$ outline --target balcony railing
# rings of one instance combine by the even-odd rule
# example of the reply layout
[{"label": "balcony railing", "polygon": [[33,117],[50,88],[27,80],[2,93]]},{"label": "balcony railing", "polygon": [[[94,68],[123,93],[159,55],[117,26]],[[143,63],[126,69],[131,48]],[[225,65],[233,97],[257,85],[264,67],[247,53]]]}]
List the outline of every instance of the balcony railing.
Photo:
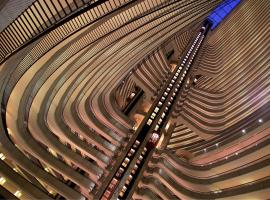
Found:
[{"label": "balcony railing", "polygon": [[49,37],[53,44],[48,46],[52,47],[71,34],[92,22],[131,1],[132,0],[37,0],[33,3],[0,33],[0,64],[17,51],[26,46],[47,33],[54,31],[54,33]]}]

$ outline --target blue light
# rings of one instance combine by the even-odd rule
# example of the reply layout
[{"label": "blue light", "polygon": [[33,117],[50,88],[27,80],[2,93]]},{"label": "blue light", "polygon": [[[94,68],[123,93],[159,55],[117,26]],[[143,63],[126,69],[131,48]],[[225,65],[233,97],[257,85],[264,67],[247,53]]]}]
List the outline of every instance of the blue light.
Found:
[{"label": "blue light", "polygon": [[218,11],[218,15],[223,19],[227,16],[228,12],[227,14],[223,9],[219,9]]},{"label": "blue light", "polygon": [[233,8],[229,5],[226,5],[222,8],[226,11],[225,12],[229,13],[232,9]]},{"label": "blue light", "polygon": [[219,24],[240,2],[240,0],[224,0],[222,3],[217,6],[207,18],[208,20],[212,22],[211,28],[212,30],[216,28]]}]

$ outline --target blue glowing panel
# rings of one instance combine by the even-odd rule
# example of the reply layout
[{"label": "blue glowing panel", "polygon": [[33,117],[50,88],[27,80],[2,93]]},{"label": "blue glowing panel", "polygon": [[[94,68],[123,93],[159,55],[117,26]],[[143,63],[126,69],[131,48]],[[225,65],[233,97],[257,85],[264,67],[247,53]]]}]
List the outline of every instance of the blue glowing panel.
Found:
[{"label": "blue glowing panel", "polygon": [[212,22],[211,28],[212,30],[216,28],[219,24],[240,2],[240,0],[225,0],[217,6],[207,18],[208,20]]},{"label": "blue glowing panel", "polygon": [[240,3],[240,0],[238,1],[233,1],[229,3],[230,6],[234,8],[235,7],[239,4],[237,3]]},{"label": "blue glowing panel", "polygon": [[220,9],[219,11],[218,9],[218,14],[222,20],[223,19],[228,15],[226,14],[229,14],[224,11],[222,10],[224,9]]},{"label": "blue glowing panel", "polygon": [[229,13],[232,9],[233,8],[229,5],[225,5],[223,8],[223,10],[227,13]]}]

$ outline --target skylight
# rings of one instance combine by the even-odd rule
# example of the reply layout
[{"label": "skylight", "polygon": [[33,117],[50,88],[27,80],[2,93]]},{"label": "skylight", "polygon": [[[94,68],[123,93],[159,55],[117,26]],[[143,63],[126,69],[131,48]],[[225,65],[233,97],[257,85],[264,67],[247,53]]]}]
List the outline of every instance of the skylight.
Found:
[{"label": "skylight", "polygon": [[216,7],[208,17],[207,19],[212,22],[211,29],[211,30],[215,29],[219,24],[240,2],[240,0],[224,0],[223,2]]}]

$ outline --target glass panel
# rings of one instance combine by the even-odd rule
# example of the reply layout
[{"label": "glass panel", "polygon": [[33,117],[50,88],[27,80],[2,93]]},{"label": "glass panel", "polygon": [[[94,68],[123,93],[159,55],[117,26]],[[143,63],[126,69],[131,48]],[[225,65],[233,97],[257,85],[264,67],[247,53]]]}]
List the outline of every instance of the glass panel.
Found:
[{"label": "glass panel", "polygon": [[214,9],[214,11],[209,15],[207,19],[213,22],[211,29],[213,30],[233,9],[240,3],[240,0],[226,0],[228,1],[224,1]]}]

